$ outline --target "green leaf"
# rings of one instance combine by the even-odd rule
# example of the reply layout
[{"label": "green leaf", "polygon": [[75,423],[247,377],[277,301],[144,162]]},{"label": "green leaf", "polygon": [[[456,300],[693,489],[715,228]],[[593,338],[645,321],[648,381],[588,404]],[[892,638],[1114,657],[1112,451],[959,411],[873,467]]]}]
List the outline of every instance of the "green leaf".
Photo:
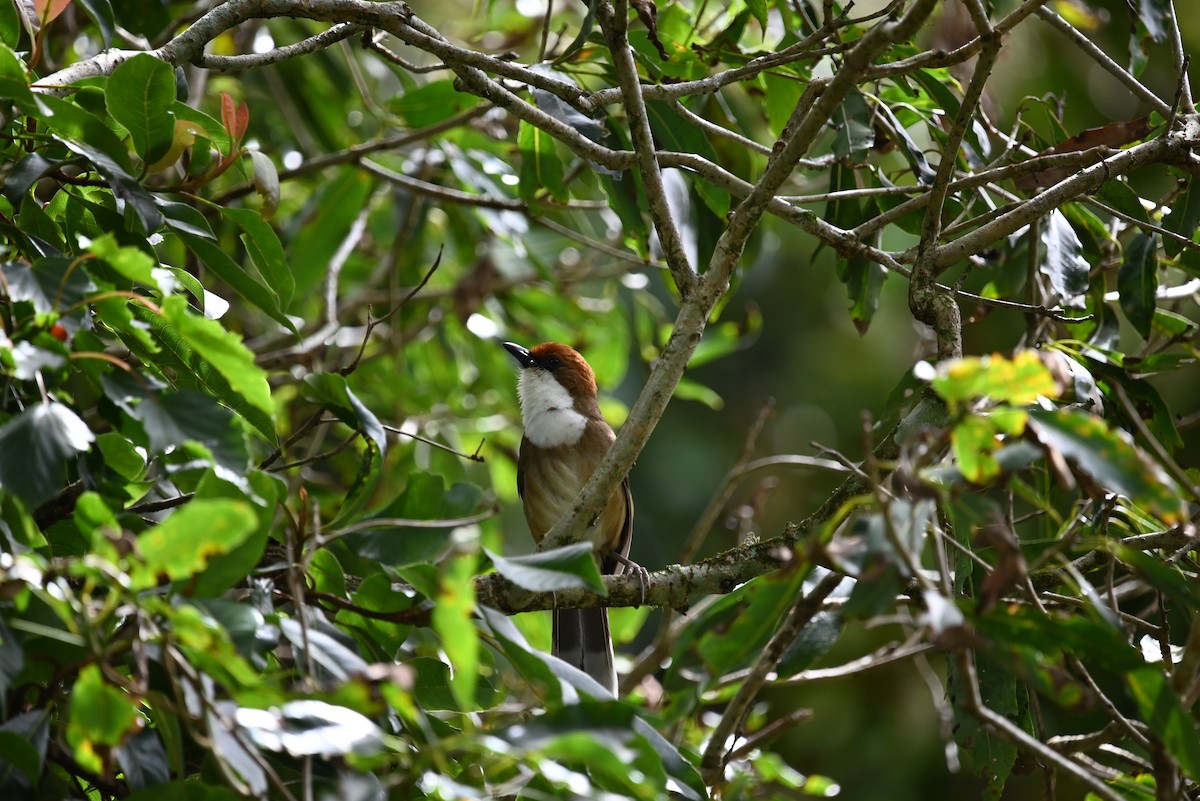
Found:
[{"label": "green leaf", "polygon": [[747,7],[763,29],[766,30],[768,23],[768,5],[766,0],[746,0]]},{"label": "green leaf", "polygon": [[[976,717],[962,707],[961,702],[970,691],[963,683],[967,680],[959,673],[955,660],[948,660],[948,690],[955,708],[955,739],[963,750],[972,755],[971,763],[984,791],[981,797],[989,801],[999,801],[1016,760],[1017,748],[1010,741],[993,733],[989,728],[980,725]],[[1015,674],[985,652],[976,651],[977,682],[982,700],[990,709],[1016,722],[1020,713],[1019,695],[1025,691],[1018,686]]]},{"label": "green leaf", "polygon": [[1125,214],[1143,222],[1150,222],[1146,210],[1137,194],[1125,181],[1118,179],[1112,179],[1104,183],[1096,193],[1097,197],[1108,205]]},{"label": "green leaf", "polygon": [[1177,760],[1184,773],[1193,779],[1200,779],[1200,740],[1194,718],[1184,710],[1179,698],[1159,666],[1147,665],[1125,675],[1127,686],[1137,704],[1143,720]]},{"label": "green leaf", "polygon": [[64,146],[87,159],[95,168],[110,186],[115,197],[122,199],[127,203],[127,213],[130,207],[141,224],[142,230],[147,234],[153,233],[162,225],[163,216],[157,207],[154,197],[114,159],[105,153],[67,139],[59,139]]},{"label": "green leaf", "polygon": [[40,94],[35,98],[39,108],[39,119],[51,132],[71,141],[84,144],[88,149],[100,151],[126,173],[132,172],[132,168],[127,147],[100,118],[68,100],[49,94]]},{"label": "green leaf", "polygon": [[278,298],[280,311],[286,311],[294,295],[295,281],[276,231],[255,210],[235,208],[223,208],[222,213],[242,229],[241,240],[259,273]]},{"label": "green leaf", "polygon": [[84,768],[98,774],[104,771],[103,751],[120,744],[126,735],[138,725],[140,718],[137,712],[135,699],[118,688],[107,684],[102,677],[100,667],[95,664],[87,664],[79,672],[78,676],[70,687],[70,708],[65,732],[67,742],[73,750],[75,758]]},{"label": "green leaf", "polygon": [[502,557],[489,550],[484,549],[500,574],[522,588],[536,592],[540,592],[581,588],[605,595],[607,591],[599,573],[592,544],[588,542],[578,542],[551,550],[518,557]]},{"label": "green leaf", "polygon": [[846,286],[850,301],[850,317],[860,335],[865,335],[877,309],[881,292],[888,273],[883,267],[868,259],[858,256],[847,259],[840,258],[836,261],[838,277]]},{"label": "green leaf", "polygon": [[33,507],[57,493],[65,484],[65,470],[69,461],[89,448],[95,437],[83,420],[65,404],[51,403],[35,403],[0,427],[0,488],[12,493],[28,506]]},{"label": "green leaf", "polygon": [[438,591],[432,616],[432,624],[454,669],[451,687],[461,709],[469,709],[475,694],[478,675],[479,645],[478,631],[474,624],[475,596],[474,579],[476,558],[474,554],[459,553],[443,562],[439,574]]},{"label": "green leaf", "polygon": [[294,276],[296,292],[307,293],[325,277],[329,263],[345,239],[354,221],[365,206],[374,182],[360,170],[347,169],[331,180],[321,183],[309,204],[304,215],[293,221],[299,232],[290,240],[287,248],[288,258]]},{"label": "green leaf", "polygon": [[832,120],[836,130],[836,135],[833,146],[833,152],[839,159],[862,160],[874,142],[875,135],[871,120],[871,110],[862,92],[852,88],[845,96]]},{"label": "green leaf", "polygon": [[533,201],[540,193],[548,192],[554,197],[561,200],[566,198],[567,193],[563,183],[563,166],[555,147],[555,140],[544,132],[526,122],[520,121],[518,136],[518,146],[521,156],[519,175],[519,196],[526,201]]},{"label": "green leaf", "polygon": [[219,405],[212,396],[188,390],[172,393],[150,393],[130,412],[131,416],[143,423],[153,452],[160,454],[189,442],[199,443],[208,451],[215,463],[237,475],[244,475],[249,461],[245,438],[240,427],[235,423],[232,413]]},{"label": "green leaf", "polygon": [[[1193,180],[1185,192],[1175,201],[1169,214],[1162,221],[1163,228],[1177,234],[1188,240],[1192,240],[1200,223],[1200,189]],[[1172,237],[1163,237],[1163,247],[1167,257],[1175,258],[1185,245]]]},{"label": "green leaf", "polygon": [[1053,411],[1030,411],[1029,427],[1044,446],[1053,448],[1074,461],[1078,468],[1089,474],[1105,488],[1120,494],[1169,523],[1183,520],[1186,510],[1177,485],[1169,475],[1136,447],[1126,432],[1109,428],[1103,420],[1079,410],[1064,409]]},{"label": "green leaf", "polygon": [[995,428],[985,416],[969,416],[957,423],[951,432],[951,440],[957,464],[964,477],[972,483],[981,484],[985,483],[999,474],[1000,467],[993,454],[999,445]]},{"label": "green leaf", "polygon": [[390,109],[396,114],[411,128],[418,128],[435,124],[480,102],[478,98],[466,92],[457,91],[453,80],[445,79],[427,83],[398,95],[389,102]]},{"label": "green leaf", "polygon": [[[393,589],[391,577],[383,573],[376,573],[366,578],[351,598],[353,608],[341,609],[335,618],[339,626],[356,634],[365,648],[377,651],[373,661],[380,661],[394,658],[412,630],[411,626],[393,621],[398,614],[412,608],[417,602],[417,595],[412,591],[398,592]],[[319,551],[318,555],[328,551]]]},{"label": "green leaf", "polygon": [[[696,154],[720,164],[720,159],[709,140],[700,130],[677,115],[665,101],[646,101],[646,108],[650,124],[656,141],[666,150]],[[698,180],[690,183],[712,213],[723,221],[731,210],[731,200],[727,191],[716,189],[706,180]]]},{"label": "green leaf", "polygon": [[[442,475],[425,472],[415,472],[410,475],[403,493],[385,508],[373,514],[363,523],[370,523],[372,519],[428,520],[435,525],[439,520],[460,518],[476,510],[483,498],[481,490],[473,484],[457,483],[447,489]],[[381,523],[379,527],[362,530],[347,535],[342,539],[352,552],[364,558],[396,567],[432,561],[444,554],[450,543],[451,526],[432,527],[398,526]]]},{"label": "green leaf", "polygon": [[350,389],[345,377],[334,373],[308,374],[304,379],[306,396],[320,403],[328,410],[334,413],[342,422],[371,439],[382,454],[387,452],[387,434],[373,412],[364,405]]},{"label": "green leaf", "polygon": [[105,49],[111,48],[115,32],[115,19],[110,0],[77,0],[99,29],[101,33],[101,38]]},{"label": "green leaf", "polygon": [[171,145],[174,133],[174,116],[169,112],[175,100],[175,81],[173,67],[164,61],[143,52],[123,62],[116,67],[106,85],[105,94],[109,113],[129,131],[135,150],[145,164],[153,164],[166,154]]},{"label": "green leaf", "polygon": [[212,558],[228,553],[238,546],[256,529],[258,522],[249,503],[235,500],[194,500],[139,536],[137,549],[142,561],[131,573],[132,582],[140,589],[155,586],[162,575],[173,582],[186,579],[204,570]]},{"label": "green leaf", "polygon": [[219,322],[190,313],[182,297],[173,296],[165,299],[162,307],[164,320],[185,343],[217,371],[228,383],[229,387],[258,411],[272,418],[274,409],[265,372],[255,364],[254,354],[245,346],[237,335],[223,328]]},{"label": "green leaf", "polygon": [[[0,44],[0,97],[8,98],[27,111],[31,111],[36,107],[33,95],[29,87],[29,78],[27,77],[24,64],[7,44]],[[14,11],[11,7],[7,11]]]},{"label": "green leaf", "polygon": [[1050,372],[1032,350],[1021,350],[1011,360],[999,354],[981,357],[966,357],[942,363],[930,385],[953,408],[967,401],[983,397],[990,398],[993,402],[1026,405],[1034,402],[1038,396],[1057,397],[1058,388]]},{"label": "green leaf", "polygon": [[1158,264],[1156,250],[1156,235],[1139,232],[1126,249],[1118,274],[1118,288],[1121,308],[1132,325],[1145,340],[1149,338],[1156,308],[1156,295],[1158,284]]},{"label": "green leaf", "polygon": [[89,250],[121,275],[133,282],[157,289],[159,285],[152,271],[157,267],[157,262],[144,251],[136,247],[119,245],[115,237],[109,232],[91,242]]},{"label": "green leaf", "polygon": [[187,246],[209,269],[249,302],[266,313],[274,320],[296,334],[295,324],[283,312],[280,307],[279,299],[275,292],[255,278],[238,264],[215,242],[205,238],[192,235],[176,228],[177,234]]}]

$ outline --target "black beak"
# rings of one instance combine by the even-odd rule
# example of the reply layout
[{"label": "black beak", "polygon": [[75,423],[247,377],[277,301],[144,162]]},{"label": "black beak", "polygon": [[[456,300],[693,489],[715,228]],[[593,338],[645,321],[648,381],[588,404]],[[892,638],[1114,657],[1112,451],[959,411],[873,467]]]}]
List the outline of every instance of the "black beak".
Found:
[{"label": "black beak", "polygon": [[503,347],[518,361],[522,368],[527,368],[533,366],[535,362],[534,358],[527,349],[513,342],[504,342]]}]

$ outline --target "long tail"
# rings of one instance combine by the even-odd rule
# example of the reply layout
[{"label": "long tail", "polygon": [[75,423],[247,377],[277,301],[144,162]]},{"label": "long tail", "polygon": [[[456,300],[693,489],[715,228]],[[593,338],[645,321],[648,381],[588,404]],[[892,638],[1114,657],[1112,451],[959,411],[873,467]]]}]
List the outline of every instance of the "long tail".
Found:
[{"label": "long tail", "polygon": [[617,688],[613,646],[609,628],[608,611],[604,608],[564,609],[554,611],[552,653],[586,673],[615,694]]}]

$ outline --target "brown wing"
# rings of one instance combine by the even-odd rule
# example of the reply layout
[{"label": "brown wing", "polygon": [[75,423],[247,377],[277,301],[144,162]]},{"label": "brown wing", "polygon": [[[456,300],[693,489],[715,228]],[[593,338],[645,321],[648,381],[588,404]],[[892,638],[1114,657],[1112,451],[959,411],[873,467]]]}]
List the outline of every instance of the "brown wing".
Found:
[{"label": "brown wing", "polygon": [[[624,521],[617,539],[612,551],[627,559],[631,548],[633,532],[634,509],[628,476],[621,483],[618,494],[624,505]],[[625,566],[609,555],[602,562],[602,572],[614,574],[620,574],[624,572]]]}]

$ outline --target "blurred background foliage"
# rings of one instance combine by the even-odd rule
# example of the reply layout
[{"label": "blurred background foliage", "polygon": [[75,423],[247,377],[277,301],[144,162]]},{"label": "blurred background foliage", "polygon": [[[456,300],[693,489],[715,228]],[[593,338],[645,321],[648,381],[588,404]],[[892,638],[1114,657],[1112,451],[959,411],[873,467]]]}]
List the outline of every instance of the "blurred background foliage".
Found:
[{"label": "blurred background foliage", "polygon": [[[521,433],[512,364],[498,342],[560,340],[581,349],[598,374],[606,416],[618,428],[670,333],[678,298],[647,222],[640,179],[588,165],[535,129],[467,94],[430,57],[383,37],[381,44],[412,64],[397,64],[360,35],[285,62],[225,70],[181,64],[175,75],[177,99],[202,112],[161,170],[119,113],[111,76],[80,79],[68,105],[95,113],[132,152],[127,171],[157,198],[167,226],[139,224],[101,176],[64,149],[63,140],[103,147],[106,137],[34,103],[8,84],[6,204],[5,420],[12,420],[47,391],[72,407],[101,439],[83,461],[59,459],[57,472],[25,496],[13,488],[26,453],[5,452],[4,522],[9,543],[61,558],[95,548],[89,522],[141,534],[177,517],[154,506],[193,492],[205,502],[190,525],[216,520],[248,541],[290,548],[288,535],[362,523],[364,515],[409,519],[486,518],[461,526],[347,533],[309,566],[316,589],[342,598],[349,593],[342,572],[367,580],[356,599],[396,612],[416,601],[389,597],[377,563],[410,565],[453,552],[460,589],[483,562],[476,545],[509,555],[531,551],[515,492],[515,456]],[[837,254],[794,227],[768,217],[751,239],[730,292],[720,303],[684,381],[631,474],[638,512],[632,558],[652,569],[671,564],[768,402],[774,403],[755,453],[864,456],[869,447],[864,421],[888,420],[914,391],[913,366],[937,358],[933,340],[907,309],[907,283],[895,275],[855,307]],[[766,691],[770,712],[811,707],[813,719],[779,739],[775,750],[796,772],[830,777],[853,800],[995,797],[974,772],[947,770],[947,723],[930,700],[932,678],[905,662],[851,679]],[[25,309],[12,270],[36,260],[92,254],[113,291],[156,292],[118,264],[135,258],[116,245],[154,256],[191,295],[192,311],[162,312],[181,327],[202,308],[241,339],[268,381],[281,470],[235,469],[271,459],[277,443],[247,416],[229,421],[233,395],[165,368],[136,332],[156,322],[141,312],[106,311],[98,333],[75,309]],[[1152,111],[1036,16],[1010,32],[981,104],[992,125],[1039,152],[1089,128],[1133,120]],[[3,5],[4,81],[43,77],[94,56],[107,45],[159,47],[214,4],[160,0],[35,3],[43,28]],[[703,77],[795,40],[821,4],[773,4],[765,27],[766,2],[662,3],[656,24],[671,58],[662,60],[647,29],[635,24],[630,34],[644,81],[663,84]],[[569,55],[548,66],[590,90],[616,81],[598,35],[569,48],[588,11],[582,4],[541,0],[510,3],[420,0],[411,9],[455,44],[532,65],[546,52]],[[814,511],[842,479],[838,474],[787,470],[737,489],[699,555],[774,536]],[[1142,83],[1168,101],[1176,91],[1169,42],[1154,41],[1152,20],[1166,4],[1143,0],[1141,22],[1121,0],[1047,4],[1121,64],[1138,63]],[[815,58],[688,102],[688,110],[769,148],[807,81],[830,64]],[[842,143],[847,130],[827,130],[787,189],[797,196],[914,177],[903,146],[878,147],[865,116],[865,141]],[[345,610],[336,617],[373,662],[414,655],[448,708],[467,706],[428,631],[356,618]],[[694,264],[706,264],[733,201],[724,189],[673,171],[666,182]],[[651,124],[663,148],[700,154],[740,176],[755,176],[766,159],[739,140],[703,134],[660,101],[650,102]],[[224,401],[175,410],[212,436],[187,431],[162,448],[151,425],[125,408],[157,381]],[[963,352],[977,356],[1032,344],[1026,315],[964,301]],[[247,22],[212,39],[212,57],[262,53],[324,31],[325,23],[278,18]],[[938,150],[934,110],[945,99],[929,87],[876,82],[862,87],[888,104],[929,154]],[[1023,299],[1025,249],[1015,240],[975,270],[953,269],[943,280],[979,294]],[[954,49],[974,36],[965,7],[949,1],[891,59],[933,48]],[[867,616],[849,622],[821,664],[840,664],[896,639],[896,621]],[[1194,423],[1198,381],[1184,364],[1151,381],[1174,416]],[[614,627],[628,656],[649,644],[660,612],[615,610]],[[1139,196],[1175,201],[1180,175],[1157,165],[1128,176]],[[245,676],[222,676],[244,707],[282,702],[289,694]],[[629,148],[624,118],[616,107],[581,131],[613,147]],[[1021,756],[1004,798],[1041,798],[1044,778]],[[1097,728],[1105,718],[1045,706],[1045,730]],[[100,493],[103,503],[58,515],[45,501],[74,487]],[[1197,468],[1197,427],[1181,425],[1175,457],[1184,468]],[[548,616],[536,613],[513,618],[535,647],[548,645]],[[880,246],[899,251],[918,241],[911,219],[884,230]],[[106,651],[102,639],[52,657],[68,670]],[[253,637],[254,625],[214,600],[208,610],[235,634]],[[929,72],[955,99],[971,73],[951,67]],[[1135,353],[1142,336],[1122,317],[1114,351]],[[1200,41],[1200,16],[1182,13],[1179,22],[1186,52]],[[445,577],[413,570],[402,576],[431,598]],[[21,631],[57,626],[43,597]],[[886,205],[839,212],[822,201],[808,205],[820,216],[872,216]],[[54,669],[20,673],[18,688],[63,679]],[[13,354],[22,342],[62,358],[30,363]],[[239,389],[258,380],[243,364],[221,373]],[[212,598],[236,583],[218,578],[208,592],[192,583],[185,594]],[[855,149],[855,171],[830,165],[841,146]],[[129,380],[119,366],[85,351],[141,362]],[[1106,243],[1084,239],[1081,253],[1099,263]],[[189,340],[197,351],[218,338],[214,325]],[[245,556],[219,574],[246,583]],[[775,783],[798,795],[804,785],[781,769]],[[703,726],[692,722],[684,748],[699,748]],[[863,2],[852,13],[869,16],[884,4]],[[1174,310],[1196,321],[1190,296]],[[1083,797],[1063,776],[1061,798]],[[326,411],[342,424],[308,426]],[[456,192],[495,201],[458,203]],[[41,173],[32,152],[56,163]],[[204,759],[175,743],[190,765]],[[103,758],[82,775],[105,775]],[[75,581],[102,581],[82,568]],[[1018,4],[995,2],[997,15]]]}]

